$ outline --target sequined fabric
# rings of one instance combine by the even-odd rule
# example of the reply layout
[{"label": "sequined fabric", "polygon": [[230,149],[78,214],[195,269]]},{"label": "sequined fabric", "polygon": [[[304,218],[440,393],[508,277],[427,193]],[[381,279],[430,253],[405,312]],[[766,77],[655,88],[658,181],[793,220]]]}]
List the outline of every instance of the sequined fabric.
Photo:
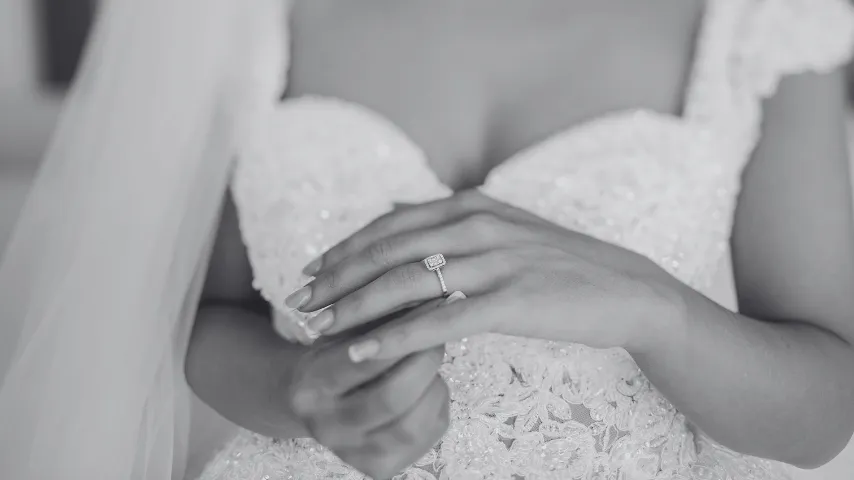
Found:
[{"label": "sequined fabric", "polygon": [[[824,71],[844,62],[854,36],[854,17],[843,0],[709,0],[683,117],[647,112],[622,112],[571,128],[517,155],[492,172],[482,189],[487,194],[530,211],[559,224],[647,255],[685,283],[703,290],[725,252],[742,170],[758,140],[762,99],[773,92],[782,75],[804,71]],[[784,465],[736,454],[700,434],[646,379],[625,350],[595,350],[581,345],[485,335],[450,344],[441,372],[450,387],[452,426],[441,442],[420,461],[396,478],[410,480],[538,479],[631,480],[779,480],[788,478]],[[302,97],[260,114],[264,120],[242,153],[232,185],[258,290],[275,306],[283,306],[284,298],[303,280],[295,273],[312,257],[392,207],[393,202],[420,202],[450,194],[428,168],[422,151],[393,124],[363,107],[332,99]],[[208,465],[202,480],[364,479],[325,449],[309,439],[276,441],[243,431]]]}]

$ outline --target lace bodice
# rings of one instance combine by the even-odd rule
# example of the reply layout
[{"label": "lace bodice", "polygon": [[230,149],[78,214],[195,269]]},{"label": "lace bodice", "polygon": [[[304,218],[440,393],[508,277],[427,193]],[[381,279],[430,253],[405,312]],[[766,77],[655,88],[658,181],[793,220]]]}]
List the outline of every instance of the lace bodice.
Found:
[{"label": "lace bodice", "polygon": [[[703,290],[726,251],[741,171],[759,137],[762,99],[772,94],[783,74],[829,70],[844,62],[854,37],[854,18],[844,0],[710,0],[707,5],[683,117],[644,111],[620,112],[571,128],[517,155],[492,172],[481,189],[490,196],[529,210],[556,223],[648,255],[685,283]],[[735,454],[698,432],[646,379],[626,351],[484,334],[449,345],[441,372],[452,390],[452,426],[441,442],[400,479],[576,479],[621,480],[648,479],[734,480],[787,478],[783,465]],[[393,202],[421,202],[450,194],[431,172],[420,149],[390,122],[366,108],[334,99],[300,98],[260,112],[235,170],[233,191],[258,290],[275,306],[283,305],[285,297],[304,280],[296,273],[310,258],[392,207]],[[277,441],[243,431],[211,462],[202,479],[363,479],[328,451],[309,439]]]}]

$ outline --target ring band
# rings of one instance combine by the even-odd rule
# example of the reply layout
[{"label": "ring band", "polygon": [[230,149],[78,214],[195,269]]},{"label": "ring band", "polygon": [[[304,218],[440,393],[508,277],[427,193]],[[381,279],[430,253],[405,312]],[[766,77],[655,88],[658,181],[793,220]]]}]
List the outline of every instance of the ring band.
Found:
[{"label": "ring band", "polygon": [[447,262],[445,258],[442,254],[434,254],[424,259],[423,262],[428,270],[436,273],[440,283],[442,291],[442,296],[447,297],[449,293],[447,288],[441,268],[446,266]]}]

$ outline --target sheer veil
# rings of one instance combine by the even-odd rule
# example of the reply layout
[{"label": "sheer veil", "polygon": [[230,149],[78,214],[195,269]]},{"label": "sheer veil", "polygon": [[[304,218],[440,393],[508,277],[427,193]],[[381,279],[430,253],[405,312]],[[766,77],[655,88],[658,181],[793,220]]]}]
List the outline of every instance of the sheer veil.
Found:
[{"label": "sheer veil", "polygon": [[180,464],[186,437],[186,395],[182,372],[183,350],[206,266],[208,250],[236,147],[275,101],[284,72],[284,45],[279,36],[285,0],[112,0],[104,3],[82,69],[69,98],[19,221],[0,263],[0,317],[12,334],[0,339],[0,365],[8,364],[0,389],[0,479],[161,479],[182,477]]}]

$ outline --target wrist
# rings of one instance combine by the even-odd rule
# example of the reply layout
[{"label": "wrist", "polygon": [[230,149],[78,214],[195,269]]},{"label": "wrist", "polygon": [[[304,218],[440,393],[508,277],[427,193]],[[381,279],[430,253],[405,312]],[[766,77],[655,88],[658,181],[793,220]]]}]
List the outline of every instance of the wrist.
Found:
[{"label": "wrist", "polygon": [[686,287],[662,270],[660,279],[655,279],[645,282],[644,293],[641,297],[641,305],[633,310],[637,313],[632,320],[633,327],[624,349],[633,355],[645,355],[659,351],[668,346],[672,346],[682,335],[687,316],[687,310]]},{"label": "wrist", "polygon": [[295,367],[308,348],[285,341],[275,333],[268,317],[239,307],[211,306],[199,310],[188,350],[185,369],[188,383],[199,398],[211,408],[236,425],[269,437],[294,438],[307,436],[307,429],[288,407],[289,390]]}]

